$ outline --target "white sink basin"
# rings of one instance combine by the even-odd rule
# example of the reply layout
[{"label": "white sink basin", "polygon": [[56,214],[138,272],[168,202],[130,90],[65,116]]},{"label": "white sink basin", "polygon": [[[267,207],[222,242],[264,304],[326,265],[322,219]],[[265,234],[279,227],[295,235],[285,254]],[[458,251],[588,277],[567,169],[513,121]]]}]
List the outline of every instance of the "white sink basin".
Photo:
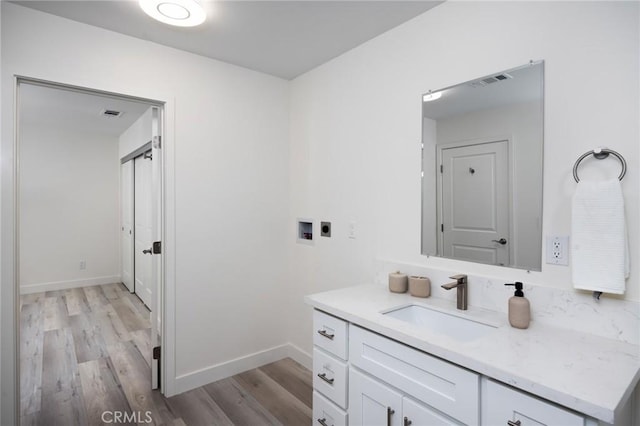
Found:
[{"label": "white sink basin", "polygon": [[418,305],[408,305],[383,312],[384,316],[391,317],[418,326],[427,328],[436,333],[448,336],[456,340],[463,341],[471,341],[487,335],[496,329],[496,326],[457,316]]}]

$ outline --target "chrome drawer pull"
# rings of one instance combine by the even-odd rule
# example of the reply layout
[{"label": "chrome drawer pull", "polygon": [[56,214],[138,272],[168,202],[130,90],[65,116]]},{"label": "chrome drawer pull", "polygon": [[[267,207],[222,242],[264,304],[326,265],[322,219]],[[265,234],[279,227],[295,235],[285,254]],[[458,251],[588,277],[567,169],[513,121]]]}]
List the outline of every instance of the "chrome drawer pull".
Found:
[{"label": "chrome drawer pull", "polygon": [[317,376],[321,379],[327,383],[331,385],[333,385],[334,381],[334,378],[329,379],[329,378],[326,377],[326,373],[318,373]]},{"label": "chrome drawer pull", "polygon": [[507,423],[508,426],[521,426],[521,421],[519,420],[513,421],[509,420]]},{"label": "chrome drawer pull", "polygon": [[391,426],[391,417],[395,412],[396,411],[391,408],[392,407],[388,407],[387,410],[387,426]]},{"label": "chrome drawer pull", "polygon": [[333,340],[335,336],[334,334],[330,334],[325,330],[318,330],[317,332],[324,337],[329,338],[327,339]]},{"label": "chrome drawer pull", "polygon": [[320,419],[321,418],[317,419],[318,423],[319,423],[323,426],[328,426],[326,422],[326,418],[322,418]]}]

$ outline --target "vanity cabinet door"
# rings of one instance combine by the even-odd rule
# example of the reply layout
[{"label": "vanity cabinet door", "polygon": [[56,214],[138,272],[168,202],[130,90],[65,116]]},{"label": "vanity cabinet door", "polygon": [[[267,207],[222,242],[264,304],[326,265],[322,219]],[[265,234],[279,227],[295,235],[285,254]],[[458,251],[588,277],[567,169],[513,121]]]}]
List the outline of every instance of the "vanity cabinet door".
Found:
[{"label": "vanity cabinet door", "polygon": [[353,369],[350,369],[349,378],[349,422],[350,426],[402,426],[402,395],[389,387]]},{"label": "vanity cabinet door", "polygon": [[438,412],[430,407],[415,401],[409,398],[405,397],[403,398],[402,421],[402,426],[462,426],[463,423],[458,422],[443,414]]},{"label": "vanity cabinet door", "polygon": [[519,391],[488,379],[484,379],[482,387],[482,424],[490,426],[497,425],[520,426],[540,426],[551,425],[574,426],[584,426],[587,421],[585,417],[521,391]]}]

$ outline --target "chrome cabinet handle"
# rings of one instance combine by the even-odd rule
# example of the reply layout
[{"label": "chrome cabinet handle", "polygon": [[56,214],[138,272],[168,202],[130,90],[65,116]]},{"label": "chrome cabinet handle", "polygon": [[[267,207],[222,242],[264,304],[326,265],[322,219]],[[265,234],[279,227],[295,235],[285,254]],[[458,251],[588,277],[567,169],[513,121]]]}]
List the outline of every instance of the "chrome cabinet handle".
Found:
[{"label": "chrome cabinet handle", "polygon": [[387,407],[387,426],[391,426],[391,416],[396,412],[391,407]]},{"label": "chrome cabinet handle", "polygon": [[146,254],[152,254],[152,249],[145,249],[141,251],[143,252],[141,253]]},{"label": "chrome cabinet handle", "polygon": [[334,334],[330,334],[325,330],[318,330],[317,333],[328,339],[333,340],[335,336]]},{"label": "chrome cabinet handle", "polygon": [[502,245],[503,245],[507,244],[507,240],[505,238],[501,238],[498,240],[492,240],[490,241],[498,243]]},{"label": "chrome cabinet handle", "polygon": [[329,379],[329,378],[326,377],[326,373],[318,373],[317,376],[321,379],[327,383],[331,385],[333,385],[334,381],[334,378]]},{"label": "chrome cabinet handle", "polygon": [[326,418],[319,418],[317,419],[318,423],[319,423],[323,426],[328,426],[326,422]]},{"label": "chrome cabinet handle", "polygon": [[409,418],[405,416],[404,419],[404,426],[410,426],[412,423],[412,421],[408,419]]},{"label": "chrome cabinet handle", "polygon": [[521,421],[519,420],[514,421],[508,420],[507,425],[510,426],[521,426]]}]

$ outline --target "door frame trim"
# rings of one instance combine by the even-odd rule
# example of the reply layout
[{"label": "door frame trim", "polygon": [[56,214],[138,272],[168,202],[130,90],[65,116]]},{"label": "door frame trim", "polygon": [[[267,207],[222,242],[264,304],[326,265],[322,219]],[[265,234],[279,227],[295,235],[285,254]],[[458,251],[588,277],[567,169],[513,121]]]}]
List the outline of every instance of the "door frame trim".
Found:
[{"label": "door frame trim", "polygon": [[444,251],[444,244],[440,230],[440,224],[443,223],[443,204],[442,200],[443,192],[443,181],[440,169],[443,159],[443,151],[446,149],[487,144],[503,141],[507,141],[508,175],[508,210],[509,231],[510,235],[509,254],[510,263],[514,263],[514,251],[516,240],[514,218],[515,214],[513,201],[514,191],[514,181],[513,166],[514,162],[513,135],[509,134],[507,135],[501,135],[436,144],[437,173],[436,180],[436,219],[438,228],[436,234],[438,256],[441,256]]},{"label": "door frame trim", "polygon": [[2,407],[11,409],[10,415],[3,414],[1,420],[8,420],[15,424],[20,424],[20,329],[19,248],[19,137],[19,93],[21,84],[29,84],[133,101],[143,103],[160,108],[162,115],[163,157],[162,180],[163,201],[162,230],[163,237],[162,270],[158,291],[162,292],[163,307],[161,311],[162,333],[163,338],[160,371],[163,378],[162,392],[168,397],[175,394],[176,349],[175,310],[175,148],[174,144],[175,126],[175,97],[161,90],[154,90],[160,100],[130,95],[14,74],[12,83],[13,95],[12,110],[6,114],[12,114],[12,143],[1,144],[2,157],[8,160],[3,165],[1,220],[2,270],[2,322],[2,363],[0,369],[2,400]]}]

